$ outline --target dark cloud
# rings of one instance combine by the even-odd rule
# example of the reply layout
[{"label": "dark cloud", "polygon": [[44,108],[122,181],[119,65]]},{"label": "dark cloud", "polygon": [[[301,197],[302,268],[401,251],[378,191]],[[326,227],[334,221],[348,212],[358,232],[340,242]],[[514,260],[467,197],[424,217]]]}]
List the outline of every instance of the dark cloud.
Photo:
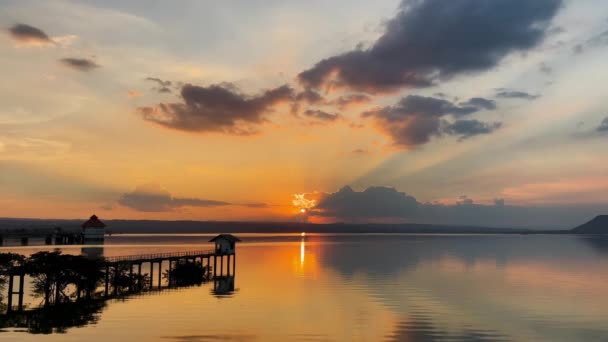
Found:
[{"label": "dark cloud", "polygon": [[155,90],[159,92],[160,93],[171,93],[170,85],[171,86],[172,85],[172,81],[166,81],[159,78],[153,77],[146,77],[145,80],[157,83],[158,87],[153,88],[153,90]]},{"label": "dark cloud", "polygon": [[460,104],[462,106],[469,107],[473,107],[480,108],[488,110],[493,110],[497,108],[497,105],[495,101],[483,98],[475,97],[477,98],[472,98],[469,100],[465,102]]},{"label": "dark cloud", "polygon": [[540,95],[533,95],[526,92],[514,90],[511,90],[501,88],[497,90],[496,96],[500,98],[513,99],[517,99],[534,100],[540,97]]},{"label": "dark cloud", "polygon": [[309,88],[301,92],[296,95],[296,100],[299,102],[306,102],[310,104],[316,104],[323,103],[324,101],[324,97],[314,90]]},{"label": "dark cloud", "polygon": [[403,0],[396,16],[387,22],[385,30],[381,37],[368,48],[360,48],[322,60],[311,68],[299,74],[299,81],[306,86],[318,88],[325,86],[342,87],[371,93],[394,90],[404,86],[415,87],[429,86],[440,80],[448,79],[459,74],[487,70],[493,68],[506,56],[515,51],[526,51],[538,45],[546,35],[550,22],[561,6],[563,0],[495,0],[489,1],[467,0],[409,0]]},{"label": "dark cloud", "polygon": [[452,135],[459,136],[459,139],[463,140],[477,135],[489,134],[500,128],[502,124],[498,122],[488,123],[481,122],[477,120],[458,120],[453,123],[449,124],[443,128],[443,132],[447,134]]},{"label": "dark cloud", "polygon": [[[396,106],[388,107],[389,111],[384,111],[384,115],[391,121],[400,119],[402,115],[414,115],[412,114],[422,115],[428,117],[439,117],[447,115],[462,116],[468,115],[476,112],[480,110],[480,107],[471,105],[461,106],[455,104],[447,100],[432,97],[428,97],[416,95],[408,95],[400,100],[400,101]],[[476,102],[472,99],[466,103]]]},{"label": "dark cloud", "polygon": [[371,97],[368,96],[364,94],[352,94],[348,95],[342,96],[333,101],[332,100],[332,104],[336,105],[338,108],[343,109],[353,105],[364,104],[371,102]]},{"label": "dark cloud", "polygon": [[293,101],[295,97],[293,89],[286,85],[266,91],[256,96],[247,96],[230,86],[223,84],[212,85],[205,87],[186,84],[181,90],[182,103],[162,103],[153,107],[141,107],[137,109],[144,119],[162,126],[183,131],[198,132],[217,132],[240,135],[257,134],[256,126],[267,121],[266,114],[271,111],[273,106],[285,102]]},{"label": "dark cloud", "polygon": [[226,202],[194,198],[180,198],[172,197],[170,193],[156,184],[145,184],[147,185],[138,186],[133,192],[124,194],[119,198],[118,203],[124,206],[143,212],[169,212],[180,208],[189,206],[200,207],[209,207],[226,206],[231,204]]},{"label": "dark cloud", "polygon": [[353,154],[362,155],[369,154],[369,151],[368,150],[359,148],[360,149],[356,149],[352,151]]},{"label": "dark cloud", "polygon": [[606,117],[606,119],[605,117],[599,126],[598,126],[596,130],[599,132],[603,133],[608,132],[608,117]]},{"label": "dark cloud", "polygon": [[87,72],[99,67],[100,66],[93,61],[88,59],[82,58],[64,58],[59,61],[64,65],[79,71]]},{"label": "dark cloud", "polygon": [[[472,114],[479,111],[496,108],[492,101],[480,98],[473,98],[460,105],[454,103],[444,99],[414,95],[410,95],[401,99],[396,105],[377,109],[363,113],[364,117],[374,118],[379,127],[392,138],[395,144],[406,147],[419,145],[429,142],[432,137],[444,134],[457,135],[461,137],[469,137],[478,134],[484,124],[480,122],[476,128],[471,122],[477,120],[463,120],[450,124],[440,118],[450,115],[456,118]],[[488,124],[487,129],[492,128],[494,124]],[[441,128],[448,124],[446,130]]]},{"label": "dark cloud", "polygon": [[333,217],[370,218],[382,218],[403,217],[409,213],[416,211],[419,205],[415,198],[397,191],[393,188],[379,187],[371,187],[361,192],[357,192],[347,185],[335,193],[328,194],[315,205],[314,215]]},{"label": "dark cloud", "polygon": [[334,193],[312,193],[303,195],[303,202],[314,198],[315,202],[308,210],[308,215],[329,218],[334,221],[351,222],[399,222],[458,225],[505,227],[509,228],[522,227],[546,227],[555,228],[559,227],[570,228],[597,215],[602,206],[553,207],[549,206],[539,207],[532,206],[528,207],[508,205],[503,198],[496,199],[492,205],[477,204],[471,197],[461,195],[454,204],[428,203],[420,202],[414,197],[390,187],[370,187],[363,191],[355,191],[347,186]]},{"label": "dark cloud", "polygon": [[8,30],[13,39],[22,43],[31,44],[49,44],[53,43],[50,37],[44,32],[42,30],[32,26],[20,23],[13,26]]},{"label": "dark cloud", "polygon": [[340,115],[336,114],[332,114],[321,110],[309,110],[311,109],[304,111],[303,115],[309,118],[325,122],[328,122],[335,121],[340,118]]}]

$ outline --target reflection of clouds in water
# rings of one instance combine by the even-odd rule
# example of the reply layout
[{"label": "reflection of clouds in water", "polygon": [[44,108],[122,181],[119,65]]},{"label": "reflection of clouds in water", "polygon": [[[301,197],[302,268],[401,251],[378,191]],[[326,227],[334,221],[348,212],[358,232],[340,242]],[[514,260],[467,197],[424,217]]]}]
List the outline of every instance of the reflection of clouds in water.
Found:
[{"label": "reflection of clouds in water", "polygon": [[[583,336],[600,336],[608,332],[599,318],[608,314],[606,297],[608,277],[601,274],[607,260],[597,258],[597,253],[575,237],[567,236],[367,236],[325,248],[321,262],[350,278],[364,283],[368,294],[401,315],[403,319],[388,338],[397,341],[407,339],[430,341],[446,339],[463,340],[536,340],[540,339],[563,340],[576,340]],[[583,320],[576,312],[584,312],[589,316]],[[600,238],[595,244],[605,246]]]}]

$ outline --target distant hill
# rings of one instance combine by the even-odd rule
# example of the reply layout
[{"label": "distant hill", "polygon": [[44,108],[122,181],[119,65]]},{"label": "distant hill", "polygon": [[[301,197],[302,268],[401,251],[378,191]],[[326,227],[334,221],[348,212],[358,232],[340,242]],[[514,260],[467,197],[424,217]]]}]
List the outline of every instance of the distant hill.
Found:
[{"label": "distant hill", "polygon": [[601,215],[596,217],[590,221],[580,226],[573,229],[572,232],[578,234],[608,234],[608,215]]}]

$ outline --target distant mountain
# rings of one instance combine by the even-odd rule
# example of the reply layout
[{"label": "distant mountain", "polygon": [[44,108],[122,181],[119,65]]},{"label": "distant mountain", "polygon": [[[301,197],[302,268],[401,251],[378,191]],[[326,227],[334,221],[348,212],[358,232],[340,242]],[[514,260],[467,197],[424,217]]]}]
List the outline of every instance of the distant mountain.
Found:
[{"label": "distant mountain", "polygon": [[608,234],[608,215],[601,215],[596,217],[590,221],[580,226],[573,229],[572,232],[578,234]]}]

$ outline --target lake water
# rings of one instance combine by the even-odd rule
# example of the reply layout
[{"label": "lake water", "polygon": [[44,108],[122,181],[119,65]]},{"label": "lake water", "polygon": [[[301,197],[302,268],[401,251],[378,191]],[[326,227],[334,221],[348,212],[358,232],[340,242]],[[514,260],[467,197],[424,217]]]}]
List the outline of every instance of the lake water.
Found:
[{"label": "lake water", "polygon": [[[237,249],[234,293],[220,296],[213,295],[213,283],[176,290],[166,290],[102,303],[75,327],[70,327],[48,334],[29,334],[25,328],[5,328],[0,333],[0,340],[22,341],[147,341],[184,342],[209,341],[602,341],[608,341],[608,238],[547,235],[315,235],[259,235],[243,234]],[[208,249],[208,235],[139,236],[127,235],[108,238],[102,252],[107,256]],[[40,247],[5,247],[0,250],[28,254],[44,249]],[[64,253],[81,253],[81,247],[63,248]],[[33,306],[38,299],[26,299]]]}]

